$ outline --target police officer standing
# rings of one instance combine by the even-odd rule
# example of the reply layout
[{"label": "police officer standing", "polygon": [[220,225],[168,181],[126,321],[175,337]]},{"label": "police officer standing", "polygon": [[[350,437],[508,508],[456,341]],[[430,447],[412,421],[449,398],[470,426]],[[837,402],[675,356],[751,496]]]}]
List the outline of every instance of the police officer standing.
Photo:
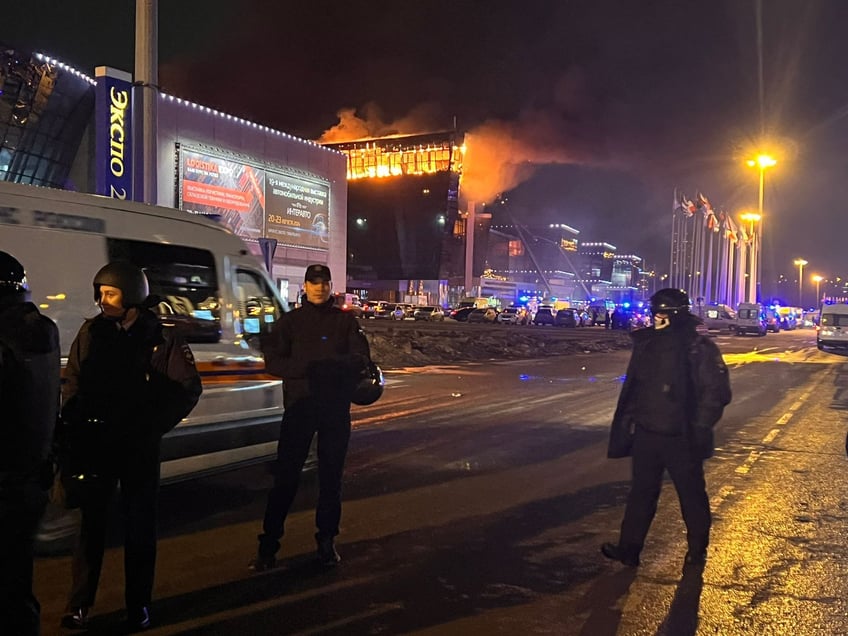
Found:
[{"label": "police officer standing", "polygon": [[313,438],[317,432],[318,448],[319,497],[316,512],[317,561],[324,566],[334,566],[341,560],[333,544],[340,524],[342,475],[351,430],[350,407],[354,388],[370,360],[369,345],[353,314],[335,307],[331,294],[331,273],[326,265],[312,264],[305,272],[305,301],[303,305],[283,315],[268,335],[263,338],[262,347],[268,372],[283,379],[285,413],[282,419],[273,486],[269,494],[257,555],[249,565],[255,572],[274,568],[286,518],[297,491],[301,472]]},{"label": "police officer standing", "polygon": [[34,538],[47,501],[47,490],[52,482],[52,464],[48,459],[59,407],[60,370],[59,330],[51,320],[41,315],[35,305],[28,301],[29,290],[24,269],[14,256],[0,251],[0,409],[2,413],[0,420],[0,619],[4,633],[26,636],[40,634],[40,606],[32,591]]},{"label": "police officer standing", "polygon": [[710,507],[705,485],[703,460],[713,455],[713,429],[731,398],[728,372],[718,348],[712,340],[699,332],[700,320],[689,312],[689,296],[681,289],[661,289],[650,298],[653,327],[632,332],[634,347],[611,427],[608,456],[612,458],[632,456],[632,481],[618,543],[604,543],[600,549],[606,557],[634,567],[640,564],[640,553],[657,507],[664,471],[668,471],[677,492],[687,532],[688,549],[683,567],[701,567],[705,564],[711,524]]},{"label": "police officer standing", "polygon": [[118,482],[121,487],[121,507],[125,528],[124,564],[127,623],[132,631],[150,627],[150,609],[156,554],[156,518],[160,468],[160,438],[190,412],[201,394],[201,382],[190,350],[174,327],[164,327],[153,312],[144,306],[149,294],[148,280],[142,270],[128,262],[114,261],[99,270],[93,280],[94,298],[102,313],[84,323],[72,345],[67,365],[62,416],[68,430],[70,466],[78,492],[67,493],[79,501],[82,519],[78,544],[73,556],[73,581],[63,626],[73,629],[87,628],[89,610],[94,603],[104,555],[108,513]]}]

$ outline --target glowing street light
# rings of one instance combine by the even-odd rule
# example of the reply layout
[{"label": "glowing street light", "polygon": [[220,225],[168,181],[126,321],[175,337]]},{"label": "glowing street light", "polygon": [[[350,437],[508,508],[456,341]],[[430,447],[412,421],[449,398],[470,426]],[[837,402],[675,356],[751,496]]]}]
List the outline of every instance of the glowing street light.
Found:
[{"label": "glowing street light", "polygon": [[802,258],[794,259],[794,263],[799,269],[799,289],[798,306],[803,307],[802,301],[803,281],[803,267],[808,264],[808,261]]},{"label": "glowing street light", "polygon": [[758,229],[758,235],[754,238],[757,245],[756,258],[752,265],[752,284],[757,286],[756,300],[760,300],[761,296],[761,271],[763,236],[763,222],[762,222],[764,202],[764,180],[765,170],[776,165],[778,160],[767,154],[758,154],[757,156],[747,161],[747,165],[758,169],[759,173],[758,211],[760,223]]},{"label": "glowing street light", "polygon": [[750,223],[750,234],[753,235],[754,227],[754,223],[759,222],[762,218],[760,214],[749,212],[747,212],[740,215],[740,220]]},{"label": "glowing street light", "polygon": [[754,158],[755,159],[750,159],[746,162],[749,167],[758,167],[763,170],[767,168],[775,166],[777,162],[772,156],[761,154]]},{"label": "glowing street light", "polygon": [[816,283],[816,300],[817,306],[821,304],[820,286],[822,279],[823,281],[823,276],[817,274],[812,276],[812,280]]}]

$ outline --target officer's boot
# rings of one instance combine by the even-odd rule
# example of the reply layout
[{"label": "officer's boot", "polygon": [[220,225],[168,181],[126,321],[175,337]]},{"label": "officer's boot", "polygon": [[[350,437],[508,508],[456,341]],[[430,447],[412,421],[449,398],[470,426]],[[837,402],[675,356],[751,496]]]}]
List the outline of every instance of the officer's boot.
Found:
[{"label": "officer's boot", "polygon": [[327,567],[335,567],[342,560],[335,548],[333,537],[316,537],[317,544],[316,557],[317,562],[322,566]]},{"label": "officer's boot", "polygon": [[630,545],[623,545],[611,543],[604,543],[601,547],[602,554],[609,559],[616,560],[629,567],[637,567],[640,565],[639,554],[641,550],[640,546]]}]

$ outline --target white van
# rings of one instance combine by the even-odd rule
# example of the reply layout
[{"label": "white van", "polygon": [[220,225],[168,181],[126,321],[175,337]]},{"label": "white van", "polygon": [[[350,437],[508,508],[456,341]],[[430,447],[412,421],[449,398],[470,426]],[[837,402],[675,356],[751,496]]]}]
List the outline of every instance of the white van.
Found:
[{"label": "white van", "polygon": [[752,333],[758,336],[765,336],[767,331],[767,324],[764,307],[759,303],[740,303],[737,309],[734,330],[737,335]]},{"label": "white van", "polygon": [[275,452],[282,407],[280,381],[266,374],[255,335],[270,328],[285,307],[261,264],[230,231],[209,219],[177,210],[78,193],[0,182],[0,249],[14,255],[26,269],[34,303],[58,324],[64,361],[82,321],[97,314],[91,280],[100,267],[112,259],[126,259],[145,269],[152,293],[161,299],[157,309],[163,322],[174,323],[191,345],[203,383],[203,395],[193,412],[162,440],[162,477],[166,482],[272,456]]},{"label": "white van", "polygon": [[820,312],[819,323],[817,327],[817,346],[819,350],[836,349],[848,349],[848,303],[823,305]]},{"label": "white van", "polygon": [[708,330],[717,330],[723,332],[729,332],[734,329],[736,322],[736,313],[730,306],[723,304],[701,306],[701,318]]}]

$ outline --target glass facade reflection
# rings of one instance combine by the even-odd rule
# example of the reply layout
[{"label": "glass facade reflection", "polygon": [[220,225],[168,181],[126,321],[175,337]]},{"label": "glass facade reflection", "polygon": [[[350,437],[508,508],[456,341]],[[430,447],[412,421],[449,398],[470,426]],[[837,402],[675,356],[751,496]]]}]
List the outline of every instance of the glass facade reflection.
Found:
[{"label": "glass facade reflection", "polygon": [[72,166],[79,151],[94,110],[94,81],[57,61],[38,55],[14,50],[0,45],[0,180],[67,189],[85,189],[85,183],[78,187],[68,181]]}]

